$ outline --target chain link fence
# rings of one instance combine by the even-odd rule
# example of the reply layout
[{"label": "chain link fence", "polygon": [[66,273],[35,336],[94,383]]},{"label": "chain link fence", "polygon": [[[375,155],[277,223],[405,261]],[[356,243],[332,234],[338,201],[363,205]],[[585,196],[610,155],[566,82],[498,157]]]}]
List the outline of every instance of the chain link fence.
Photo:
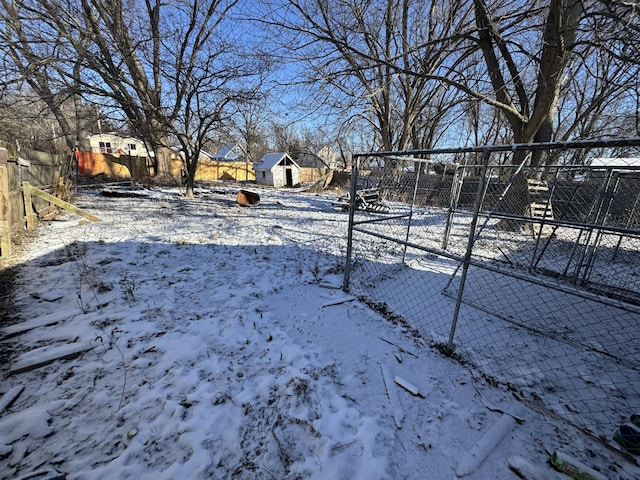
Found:
[{"label": "chain link fence", "polygon": [[[604,439],[609,439],[615,427],[640,411],[640,160],[621,160],[620,155],[640,152],[640,138],[619,141],[580,142],[572,144],[537,144],[360,155],[354,159],[351,188],[343,208],[349,207],[350,223],[344,287],[388,315],[405,322],[438,347],[467,363],[524,399]],[[553,157],[553,166],[541,166],[541,157]],[[582,164],[571,164],[579,157]]]}]

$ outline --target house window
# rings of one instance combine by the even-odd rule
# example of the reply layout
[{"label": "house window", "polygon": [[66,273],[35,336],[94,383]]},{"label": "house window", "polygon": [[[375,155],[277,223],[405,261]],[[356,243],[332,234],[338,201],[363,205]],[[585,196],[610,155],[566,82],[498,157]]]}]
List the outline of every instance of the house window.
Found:
[{"label": "house window", "polygon": [[129,151],[136,151],[137,149],[137,148],[136,144],[128,144]]},{"label": "house window", "polygon": [[101,153],[105,153],[110,154],[112,153],[112,147],[110,142],[104,142],[100,141],[99,144],[99,148]]},{"label": "house window", "polygon": [[263,171],[262,173],[262,177],[263,179],[266,178],[266,172]]}]

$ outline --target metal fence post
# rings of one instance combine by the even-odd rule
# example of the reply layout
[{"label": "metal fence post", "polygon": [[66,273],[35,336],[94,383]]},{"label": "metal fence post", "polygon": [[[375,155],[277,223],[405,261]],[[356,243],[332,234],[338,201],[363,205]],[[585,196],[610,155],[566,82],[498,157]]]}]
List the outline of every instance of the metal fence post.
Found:
[{"label": "metal fence post", "polygon": [[409,215],[408,219],[405,239],[405,243],[403,249],[403,254],[402,261],[404,264],[406,260],[407,244],[409,240],[411,224],[412,221],[415,204],[420,177],[420,172],[422,169],[422,162],[417,162],[418,164],[415,181]]},{"label": "metal fence post", "polygon": [[464,168],[457,164],[452,181],[450,200],[446,224],[441,246],[442,250],[447,250],[448,246],[451,229],[456,208],[458,204],[464,181]]},{"label": "metal fence post", "polygon": [[471,258],[476,235],[476,231],[479,215],[485,192],[485,185],[487,181],[487,175],[488,165],[491,153],[491,149],[487,148],[483,150],[483,158],[479,182],[474,205],[474,210],[469,232],[466,251],[463,262],[460,284],[457,294],[455,307],[447,347],[450,351],[453,346],[453,342],[463,296],[464,289]]},{"label": "metal fence post", "polygon": [[349,218],[348,229],[347,246],[344,275],[343,286],[342,288],[346,293],[349,289],[349,283],[351,268],[352,247],[353,233],[353,226],[355,207],[355,202],[360,159],[356,156],[353,160],[351,175],[350,193],[349,200]]}]

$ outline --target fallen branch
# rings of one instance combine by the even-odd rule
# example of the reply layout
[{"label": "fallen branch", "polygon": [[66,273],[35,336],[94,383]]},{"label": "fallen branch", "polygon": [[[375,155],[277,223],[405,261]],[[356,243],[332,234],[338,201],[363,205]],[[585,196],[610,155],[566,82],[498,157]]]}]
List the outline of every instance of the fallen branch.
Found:
[{"label": "fallen branch", "polygon": [[382,337],[378,337],[378,338],[387,343],[397,348],[402,352],[412,356],[415,358],[419,358],[418,355],[415,354],[409,351],[390,341]]},{"label": "fallen branch", "polygon": [[402,421],[404,418],[405,414],[395,390],[391,388],[393,387],[391,373],[385,365],[381,365],[381,369],[386,391],[390,401],[392,413],[393,418],[397,428],[400,429],[402,428]]},{"label": "fallen branch", "polygon": [[353,301],[355,300],[355,297],[348,296],[331,301],[322,305],[322,308],[330,306],[333,306]]}]

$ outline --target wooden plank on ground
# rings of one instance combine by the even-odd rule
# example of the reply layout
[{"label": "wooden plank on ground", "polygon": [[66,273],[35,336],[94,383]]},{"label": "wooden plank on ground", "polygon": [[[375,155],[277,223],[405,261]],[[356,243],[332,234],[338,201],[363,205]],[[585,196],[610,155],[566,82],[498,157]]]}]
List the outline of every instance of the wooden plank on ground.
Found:
[{"label": "wooden plank on ground", "polygon": [[394,379],[395,383],[413,395],[423,398],[427,398],[425,396],[417,387],[407,380],[401,377],[397,376]]},{"label": "wooden plank on ground", "polygon": [[0,413],[1,413],[12,405],[13,403],[23,391],[25,387],[21,385],[14,387],[4,394],[0,400]]},{"label": "wooden plank on ground", "polygon": [[394,387],[393,378],[387,366],[385,365],[381,365],[383,380],[390,403],[392,415],[397,428],[402,429],[402,422],[405,416],[405,413]]},{"label": "wooden plank on ground", "polygon": [[2,340],[18,335],[33,329],[55,324],[73,317],[69,312],[56,312],[51,314],[24,322],[8,326],[2,329],[2,333],[0,335],[0,340]]},{"label": "wooden plank on ground", "polygon": [[48,346],[35,349],[20,356],[16,362],[11,367],[9,374],[13,375],[33,370],[50,364],[59,360],[69,360],[77,357],[92,347],[88,342],[78,342],[52,347]]},{"label": "wooden plank on ground", "polygon": [[328,302],[322,305],[321,308],[338,305],[356,300],[356,298],[352,296],[347,295],[345,296],[331,300]]},{"label": "wooden plank on ground", "polygon": [[50,202],[51,203],[93,222],[99,222],[103,220],[81,209],[50,194],[30,185],[24,181],[23,186],[30,190],[31,195],[34,195],[39,197]]}]

